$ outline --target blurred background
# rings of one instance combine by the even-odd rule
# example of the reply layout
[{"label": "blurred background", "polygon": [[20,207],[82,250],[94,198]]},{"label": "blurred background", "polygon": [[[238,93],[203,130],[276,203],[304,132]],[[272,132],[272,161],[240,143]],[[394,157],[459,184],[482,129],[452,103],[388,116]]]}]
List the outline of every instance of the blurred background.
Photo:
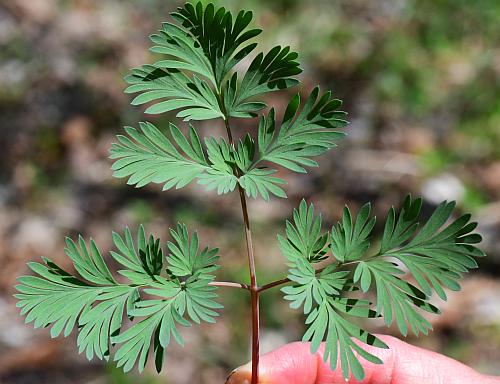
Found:
[{"label": "blurred background", "polygon": [[[237,194],[218,197],[196,186],[166,193],[153,186],[136,190],[111,176],[108,148],[123,125],[135,125],[144,118],[163,124],[174,116],[163,117],[161,121],[143,115],[140,108],[130,107],[122,78],[130,68],[150,61],[148,37],[180,2],[165,0],[0,0],[0,383],[34,383],[156,384],[223,383],[226,373],[249,358],[249,312],[246,292],[232,291],[222,293],[225,309],[217,324],[185,331],[186,348],[170,347],[165,371],[160,377],[151,370],[142,375],[125,376],[111,364],[87,361],[77,353],[74,336],[50,340],[48,329],[35,331],[19,317],[12,295],[16,277],[27,272],[26,262],[46,255],[65,268],[72,268],[63,253],[65,235],[93,236],[103,251],[112,248],[110,231],[145,223],[147,230],[167,238],[168,227],[181,220],[198,229],[202,241],[221,248],[222,279],[248,280]],[[264,28],[262,49],[288,44],[300,52],[303,70],[301,92],[307,93],[317,82],[343,100],[352,122],[345,130],[350,134],[339,147],[320,159],[320,167],[307,175],[287,174],[289,200],[250,201],[260,283],[278,279],[284,276],[284,260],[278,250],[275,234],[283,231],[285,220],[303,196],[321,210],[329,227],[338,219],[345,202],[355,209],[369,200],[380,218],[392,204],[398,206],[407,193],[424,196],[426,213],[444,199],[457,200],[459,212],[470,211],[479,223],[487,258],[480,261],[480,269],[466,277],[460,294],[451,294],[441,317],[431,317],[435,330],[430,336],[408,341],[452,356],[487,374],[500,374],[500,4],[498,0],[422,0],[372,1],[229,0],[216,2],[232,9],[246,8],[255,11],[255,25]],[[262,296],[263,351],[302,337],[303,319],[281,300],[278,288]],[[268,101],[282,108],[293,92],[270,95]],[[210,122],[198,126],[207,133],[218,134],[221,124]],[[243,121],[237,131],[253,129],[255,121]],[[375,325],[373,332],[393,332]]]}]

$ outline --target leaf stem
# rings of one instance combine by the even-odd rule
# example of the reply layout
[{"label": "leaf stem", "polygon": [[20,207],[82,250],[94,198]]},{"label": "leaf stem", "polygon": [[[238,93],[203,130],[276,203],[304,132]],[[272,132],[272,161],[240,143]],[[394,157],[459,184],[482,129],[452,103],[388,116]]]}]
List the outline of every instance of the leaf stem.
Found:
[{"label": "leaf stem", "polygon": [[[250,279],[251,308],[252,316],[252,377],[251,384],[258,384],[259,350],[260,327],[259,314],[259,297],[260,291],[257,282],[253,245],[247,203],[245,193],[242,187],[238,183],[238,188],[244,224],[248,263],[249,267]],[[229,118],[227,115],[224,121],[230,145],[234,148],[234,143],[229,122]],[[236,167],[235,172],[237,177],[240,178],[240,172]]]},{"label": "leaf stem", "polygon": [[[277,286],[289,283],[292,281],[288,278],[282,278],[284,279],[277,280],[264,285],[258,288],[259,293]],[[342,267],[347,266],[358,263],[362,260],[358,260],[360,261],[353,261],[345,263],[333,263],[333,264],[337,264],[337,269]],[[330,264],[326,266],[317,270],[316,270],[315,274],[317,274],[321,273],[324,269],[328,267],[332,264]]]},{"label": "leaf stem", "polygon": [[287,277],[284,278],[279,280],[273,281],[267,284],[265,284],[259,288],[259,292],[266,291],[269,289],[276,287],[279,285],[282,285],[290,282],[291,280]]},{"label": "leaf stem", "polygon": [[219,281],[212,281],[214,282],[210,282],[208,285],[212,286],[221,287],[234,288],[238,288],[246,290],[250,290],[250,286],[246,284],[242,283],[233,282]]},{"label": "leaf stem", "polygon": [[259,292],[261,292],[275,287],[281,285],[288,283],[291,281],[289,278],[282,278],[284,279],[277,280],[270,283],[264,285],[259,288]]}]

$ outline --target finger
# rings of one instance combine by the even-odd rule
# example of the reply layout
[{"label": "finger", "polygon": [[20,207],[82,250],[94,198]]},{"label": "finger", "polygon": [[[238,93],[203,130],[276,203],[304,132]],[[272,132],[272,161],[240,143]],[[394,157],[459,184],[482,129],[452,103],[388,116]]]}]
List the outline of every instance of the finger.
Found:
[{"label": "finger", "polygon": [[[467,384],[475,383],[490,384],[500,384],[500,379],[481,375],[470,368],[452,359],[436,353],[412,346],[393,337],[381,335],[380,338],[388,345],[390,349],[383,349],[365,346],[368,351],[385,362],[381,365],[375,364],[360,359],[366,375],[362,382],[351,379],[348,383],[373,384],[440,384],[444,383]],[[259,372],[259,384],[326,384],[345,383],[340,370],[331,371],[328,363],[323,362],[324,344],[315,355],[310,353],[310,344],[297,342],[286,345],[261,357]],[[227,384],[249,384],[251,377],[251,366],[248,364],[235,370],[228,379]]]}]

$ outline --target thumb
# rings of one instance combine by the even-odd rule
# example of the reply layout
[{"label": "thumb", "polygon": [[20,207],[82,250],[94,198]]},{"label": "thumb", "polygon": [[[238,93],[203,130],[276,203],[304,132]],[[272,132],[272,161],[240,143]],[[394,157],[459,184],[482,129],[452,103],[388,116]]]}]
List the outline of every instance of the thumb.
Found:
[{"label": "thumb", "polygon": [[[470,368],[457,361],[437,353],[412,346],[396,338],[390,336],[378,335],[390,348],[384,349],[368,346],[363,347],[369,352],[380,358],[385,363],[381,365],[374,364],[361,359],[366,376],[361,383],[352,378],[348,383],[373,384],[438,384],[442,383],[467,384],[479,383],[484,384],[500,384],[500,378],[487,377],[476,372]],[[315,354],[311,354],[309,343],[294,342],[260,357],[259,384],[326,384],[345,383],[340,370],[332,371],[327,363],[323,361],[324,343]],[[225,384],[249,384],[251,380],[251,365],[247,364],[233,371]]]}]

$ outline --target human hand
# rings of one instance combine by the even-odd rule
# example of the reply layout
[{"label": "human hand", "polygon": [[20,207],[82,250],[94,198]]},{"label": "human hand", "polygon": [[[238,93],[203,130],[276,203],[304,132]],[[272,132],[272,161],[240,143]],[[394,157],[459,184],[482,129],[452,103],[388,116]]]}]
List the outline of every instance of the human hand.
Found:
[{"label": "human hand", "polygon": [[[361,383],[352,378],[348,383],[371,384],[492,384],[500,384],[500,377],[487,376],[479,373],[459,362],[440,354],[416,347],[390,336],[378,335],[388,345],[390,349],[383,349],[372,347],[365,347],[369,352],[377,356],[385,362],[381,365],[374,364],[361,359],[366,375],[365,379]],[[326,384],[345,383],[340,370],[333,371],[329,368],[329,364],[323,361],[323,344],[316,354],[311,354],[309,343],[294,342],[260,357],[259,384]],[[249,384],[251,377],[251,366],[248,364],[236,369],[229,377],[226,384]]]}]

